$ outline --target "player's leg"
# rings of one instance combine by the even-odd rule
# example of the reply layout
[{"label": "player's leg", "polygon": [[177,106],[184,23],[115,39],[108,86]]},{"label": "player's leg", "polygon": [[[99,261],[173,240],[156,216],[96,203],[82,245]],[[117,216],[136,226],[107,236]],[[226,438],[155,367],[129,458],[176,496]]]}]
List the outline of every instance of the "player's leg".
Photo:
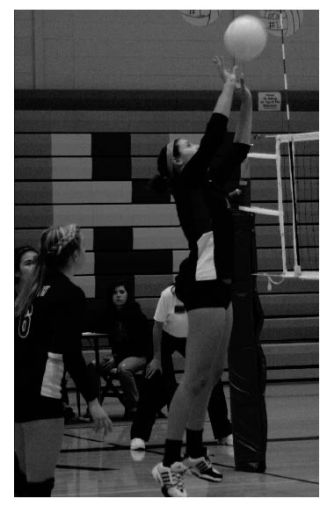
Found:
[{"label": "player's leg", "polygon": [[[198,398],[192,403],[187,422],[186,432],[187,452],[189,458],[188,463],[193,474],[200,478],[210,481],[218,482],[222,480],[222,474],[213,466],[211,461],[207,456],[207,452],[202,442],[203,429],[207,406],[212,390],[212,386],[216,385],[221,377],[225,363],[231,331],[232,321],[232,306],[230,304],[227,310],[220,308],[212,308],[216,327],[211,327],[211,332],[212,340],[207,345],[207,353],[211,357],[212,363],[210,371],[211,375],[208,383],[208,387],[204,390],[206,397],[205,399]],[[187,356],[194,352],[193,348],[189,350],[187,341]]]},{"label": "player's leg", "polygon": [[[226,310],[222,308],[202,308],[189,311],[189,333],[187,341],[185,373],[173,398],[169,412],[167,437],[165,445],[164,461],[153,469],[153,475],[162,485],[163,494],[179,496],[185,496],[185,491],[183,486],[182,475],[184,470],[181,461],[181,450],[183,434],[188,422],[189,440],[189,448],[191,457],[200,458],[204,457],[202,445],[202,432],[207,405],[212,386],[220,377],[224,364],[224,360],[228,344],[223,343],[226,318]],[[209,478],[215,481],[221,481],[222,475],[212,468],[211,474],[216,476]],[[207,462],[205,480],[209,474]],[[199,462],[195,462],[196,467]]]},{"label": "player's leg", "polygon": [[54,419],[46,419],[27,422],[23,424],[25,447],[25,458],[27,485],[26,496],[40,497],[51,496],[51,492],[54,485],[54,473],[62,443],[64,427],[64,422],[63,418],[56,418]]},{"label": "player's leg", "polygon": [[209,401],[208,406],[208,412],[210,421],[212,428],[213,434],[215,438],[218,442],[226,440],[228,436],[232,434],[232,426],[230,421],[228,417],[228,409],[223,387],[223,384],[221,380],[219,380],[212,390]]},{"label": "player's leg", "polygon": [[168,400],[167,404],[168,408],[178,385],[175,378],[174,368],[172,355],[175,350],[175,338],[167,333],[163,331],[162,335],[161,348],[161,363],[164,383],[165,383],[168,394]]},{"label": "player's leg", "polygon": [[14,432],[14,497],[22,497],[25,495],[26,485],[26,476],[25,453],[25,447],[23,427],[21,423],[15,423]]},{"label": "player's leg", "polygon": [[126,415],[131,416],[131,413],[136,409],[139,398],[139,393],[136,382],[135,377],[135,373],[139,371],[143,370],[146,364],[146,357],[137,357],[131,356],[127,357],[118,364],[117,371],[119,380],[123,390],[123,401],[125,405],[126,411]]},{"label": "player's leg", "polygon": [[[232,444],[232,437],[228,439],[228,436],[232,435],[232,426],[228,416],[228,410],[222,383],[220,379],[214,387],[211,393],[208,405],[208,412],[213,432],[216,439],[222,441],[227,441],[220,444]],[[224,333],[225,331],[224,342],[229,345],[233,321],[232,306],[230,303],[226,313],[226,319]]]},{"label": "player's leg", "polygon": [[145,442],[149,440],[156,418],[157,413],[166,403],[167,398],[165,386],[162,375],[158,370],[149,378],[144,378],[142,387],[140,391],[140,395],[136,413],[134,415],[130,433],[131,437],[131,450],[142,449],[145,447]]}]

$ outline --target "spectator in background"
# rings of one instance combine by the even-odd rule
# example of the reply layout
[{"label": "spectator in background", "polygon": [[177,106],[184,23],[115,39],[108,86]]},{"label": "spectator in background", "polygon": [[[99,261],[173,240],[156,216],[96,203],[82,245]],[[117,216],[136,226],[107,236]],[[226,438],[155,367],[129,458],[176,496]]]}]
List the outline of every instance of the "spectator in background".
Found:
[{"label": "spectator in background", "polygon": [[102,362],[100,368],[100,374],[107,382],[110,374],[116,373],[121,385],[123,392],[123,398],[121,399],[125,407],[125,419],[131,419],[137,408],[139,397],[139,393],[135,376],[137,372],[144,371],[152,342],[151,334],[146,316],[143,313],[138,303],[134,301],[127,284],[123,281],[118,281],[111,286],[111,288],[108,299],[108,331],[110,334],[110,341],[112,352],[111,356],[106,357]]}]

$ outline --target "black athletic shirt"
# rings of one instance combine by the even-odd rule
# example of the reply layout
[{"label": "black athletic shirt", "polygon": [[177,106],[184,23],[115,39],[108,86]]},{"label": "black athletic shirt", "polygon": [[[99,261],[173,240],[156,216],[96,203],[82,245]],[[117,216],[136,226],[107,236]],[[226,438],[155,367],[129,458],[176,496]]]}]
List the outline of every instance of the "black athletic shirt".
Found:
[{"label": "black athletic shirt", "polygon": [[[62,416],[61,381],[64,367],[68,370],[77,386],[87,401],[92,400],[98,396],[97,388],[92,378],[88,374],[86,365],[81,350],[81,339],[82,323],[85,307],[85,297],[83,291],[75,285],[61,272],[47,277],[40,295],[35,300],[24,316],[17,319],[15,327],[15,418],[17,422]],[[52,360],[48,360],[48,353]]]},{"label": "black athletic shirt", "polygon": [[112,352],[118,364],[126,358],[131,356],[140,357],[152,358],[152,337],[149,324],[147,318],[142,311],[140,306],[136,301],[131,301],[118,311],[113,307],[108,323],[108,329],[110,333],[110,337]]},{"label": "black athletic shirt", "polygon": [[232,217],[224,190],[224,186],[232,175],[232,171],[245,159],[250,148],[248,144],[236,143],[232,144],[222,163],[216,166],[212,162],[213,158],[224,141],[226,134],[228,118],[224,114],[213,113],[205,131],[198,150],[185,166],[181,174],[173,179],[173,193],[181,226],[189,244],[190,256],[181,266],[180,275],[189,276],[193,281],[223,280],[232,278],[233,252],[233,236]]}]

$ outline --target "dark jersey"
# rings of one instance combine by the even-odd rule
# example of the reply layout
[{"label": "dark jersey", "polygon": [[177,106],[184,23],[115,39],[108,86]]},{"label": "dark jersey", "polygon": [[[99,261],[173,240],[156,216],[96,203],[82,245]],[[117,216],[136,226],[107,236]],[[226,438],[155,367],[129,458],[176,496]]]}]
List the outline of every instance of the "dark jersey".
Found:
[{"label": "dark jersey", "polygon": [[149,324],[138,303],[134,302],[128,304],[122,309],[118,311],[113,311],[113,316],[110,320],[109,324],[109,328],[112,351],[118,363],[126,358],[130,356],[152,358],[152,337]]},{"label": "dark jersey", "polygon": [[61,381],[65,369],[69,371],[76,385],[88,402],[98,396],[95,383],[88,374],[86,365],[81,350],[81,339],[82,323],[85,307],[85,297],[83,291],[75,285],[61,272],[47,278],[40,294],[34,300],[32,305],[23,316],[17,319],[15,329],[15,419],[20,422],[29,420],[62,416]]},{"label": "dark jersey", "polygon": [[198,150],[185,166],[181,174],[173,179],[173,193],[181,226],[189,244],[190,255],[181,267],[180,276],[189,276],[192,281],[224,280],[232,278],[233,254],[233,234],[232,217],[224,187],[232,176],[232,172],[246,157],[249,150],[249,145],[234,142],[225,156],[222,163],[220,159],[218,165],[212,162],[216,153],[225,140],[228,118],[221,114],[213,113],[201,142]]}]

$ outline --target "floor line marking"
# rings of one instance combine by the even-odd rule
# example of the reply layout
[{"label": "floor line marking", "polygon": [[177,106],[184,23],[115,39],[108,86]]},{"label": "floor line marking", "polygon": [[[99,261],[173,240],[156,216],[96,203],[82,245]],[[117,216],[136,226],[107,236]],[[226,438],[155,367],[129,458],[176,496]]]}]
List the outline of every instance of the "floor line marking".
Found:
[{"label": "floor line marking", "polygon": [[[105,441],[82,436],[79,436],[75,434],[71,434],[65,433],[64,436],[76,439],[88,441],[92,442],[105,443],[109,444],[114,446],[116,448],[107,448],[109,450],[116,449],[130,449],[130,445],[124,445],[116,443],[108,443]],[[306,436],[304,437],[299,437],[277,438],[273,438],[267,439],[267,443],[281,442],[298,441],[307,441],[318,440],[320,436]],[[163,443],[157,443],[148,445],[147,449],[160,448],[164,447]],[[219,446],[216,442],[212,441],[204,441],[203,443],[208,446],[215,446],[213,447]],[[69,449],[66,451],[81,450],[81,451],[84,449]],[[91,451],[95,449],[91,448],[87,449]],[[97,448],[99,451],[101,448]],[[182,445],[185,446],[185,444]],[[106,448],[103,448],[105,450]]]}]

